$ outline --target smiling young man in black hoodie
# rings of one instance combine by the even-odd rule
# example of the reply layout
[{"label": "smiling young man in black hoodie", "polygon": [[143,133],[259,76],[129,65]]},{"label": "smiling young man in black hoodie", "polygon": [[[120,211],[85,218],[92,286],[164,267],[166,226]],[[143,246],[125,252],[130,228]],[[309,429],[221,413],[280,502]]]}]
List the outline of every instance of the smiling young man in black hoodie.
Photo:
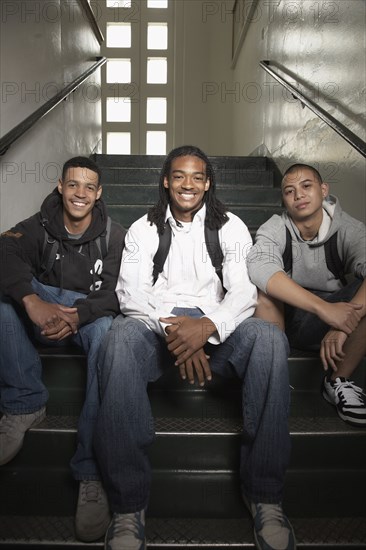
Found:
[{"label": "smiling young man in black hoodie", "polygon": [[3,415],[0,421],[0,465],[8,463],[20,451],[26,430],[40,423],[45,418],[48,393],[41,379],[42,372],[40,359],[33,342],[58,346],[73,342],[80,346],[87,355],[87,375],[86,398],[79,418],[77,450],[71,461],[71,468],[75,479],[81,481],[75,524],[76,535],[83,541],[96,540],[102,536],[109,522],[109,511],[92,448],[92,436],[97,408],[99,404],[96,363],[99,346],[113,319],[120,310],[115,291],[126,230],[109,218],[101,197],[100,170],[93,161],[85,157],[75,157],[65,163],[57,188],[45,199],[39,212],[2,234],[0,238],[0,322],[1,330],[0,367],[0,407]]}]

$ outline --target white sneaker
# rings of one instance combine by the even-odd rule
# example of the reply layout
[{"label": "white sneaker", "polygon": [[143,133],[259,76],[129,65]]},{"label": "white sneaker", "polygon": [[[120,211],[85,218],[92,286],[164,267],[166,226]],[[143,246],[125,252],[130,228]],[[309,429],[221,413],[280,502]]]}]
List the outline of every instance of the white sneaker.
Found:
[{"label": "white sneaker", "polygon": [[26,431],[42,422],[46,415],[46,408],[44,407],[34,413],[26,414],[21,414],[17,415],[13,414],[4,414],[0,420],[0,465],[3,465],[7,463],[15,457],[22,447],[24,438]]},{"label": "white sneaker", "polygon": [[323,380],[322,389],[322,394],[325,400],[336,407],[337,412],[340,418],[351,425],[359,427],[366,426],[366,397],[361,387],[356,386],[352,381],[342,377],[337,377],[334,381],[325,376]]}]

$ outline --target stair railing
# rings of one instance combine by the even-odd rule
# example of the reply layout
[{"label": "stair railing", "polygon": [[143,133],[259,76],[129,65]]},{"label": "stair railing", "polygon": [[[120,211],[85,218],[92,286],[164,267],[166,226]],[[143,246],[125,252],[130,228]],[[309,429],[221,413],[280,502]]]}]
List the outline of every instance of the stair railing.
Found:
[{"label": "stair railing", "polygon": [[88,69],[66,86],[54,96],[45,103],[11,130],[0,139],[0,156],[5,154],[11,145],[37,123],[41,119],[51,112],[56,106],[64,100],[72,93],[88,78],[100,67],[107,61],[107,57],[101,57]]},{"label": "stair railing", "polygon": [[331,115],[325,111],[325,110],[312,100],[306,96],[295,87],[276,72],[270,68],[270,61],[266,60],[260,61],[260,66],[286,89],[292,94],[292,96],[300,101],[302,105],[307,107],[312,111],[324,122],[328,125],[353,147],[364,157],[366,157],[366,143]]}]

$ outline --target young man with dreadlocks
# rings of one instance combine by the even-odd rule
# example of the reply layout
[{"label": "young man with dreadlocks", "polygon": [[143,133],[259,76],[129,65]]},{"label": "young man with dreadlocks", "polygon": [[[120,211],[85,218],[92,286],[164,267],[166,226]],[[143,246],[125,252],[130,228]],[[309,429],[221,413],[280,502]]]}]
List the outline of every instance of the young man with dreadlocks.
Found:
[{"label": "young man with dreadlocks", "polygon": [[[285,472],[289,461],[290,443],[288,428],[289,390],[287,362],[288,346],[286,336],[277,327],[253,317],[257,296],[256,288],[249,280],[246,268],[246,255],[252,243],[248,229],[238,217],[227,211],[215,195],[215,177],[210,161],[200,149],[192,146],[184,146],[172,151],[166,159],[160,175],[158,203],[144,216],[133,224],[128,232],[116,290],[122,314],[116,318],[100,350],[99,361],[101,376],[101,406],[97,420],[94,443],[113,517],[106,535],[105,549],[145,549],[145,511],[148,505],[151,477],[147,449],[154,439],[153,420],[146,387],[148,383],[157,380],[169,366],[176,365],[182,378],[193,385],[196,377],[201,387],[217,373],[225,377],[234,376],[241,380],[244,430],[240,467],[242,495],[254,519],[255,540],[259,549],[294,549],[296,545],[292,528],[282,509],[281,503]],[[209,246],[205,239],[206,229],[217,231],[223,256],[222,283],[210,259]],[[159,248],[159,237],[166,234],[168,225],[171,238],[168,254],[154,277],[154,258]]]}]

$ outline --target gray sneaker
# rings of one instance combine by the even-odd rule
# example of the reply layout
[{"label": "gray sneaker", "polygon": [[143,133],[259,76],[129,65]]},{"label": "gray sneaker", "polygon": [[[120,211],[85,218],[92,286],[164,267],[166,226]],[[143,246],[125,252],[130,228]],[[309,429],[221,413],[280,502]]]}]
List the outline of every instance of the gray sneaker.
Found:
[{"label": "gray sneaker", "polygon": [[0,420],[0,465],[3,465],[7,463],[15,457],[22,447],[24,438],[26,431],[42,422],[46,415],[46,408],[44,407],[34,413],[26,414],[4,414]]},{"label": "gray sneaker", "polygon": [[250,502],[244,498],[244,501],[254,520],[254,537],[256,546],[258,550],[296,550],[296,542],[292,526],[283,511],[281,504],[257,503]]},{"label": "gray sneaker", "polygon": [[145,533],[145,509],[139,512],[124,514],[114,514],[110,525],[108,528],[105,539],[105,550],[145,550],[146,546]]},{"label": "gray sneaker", "polygon": [[102,538],[105,534],[111,519],[107,497],[103,487],[101,481],[97,480],[90,480],[86,481],[81,481],[79,487],[79,493],[75,521],[75,534],[78,539],[85,542],[91,542]]}]

